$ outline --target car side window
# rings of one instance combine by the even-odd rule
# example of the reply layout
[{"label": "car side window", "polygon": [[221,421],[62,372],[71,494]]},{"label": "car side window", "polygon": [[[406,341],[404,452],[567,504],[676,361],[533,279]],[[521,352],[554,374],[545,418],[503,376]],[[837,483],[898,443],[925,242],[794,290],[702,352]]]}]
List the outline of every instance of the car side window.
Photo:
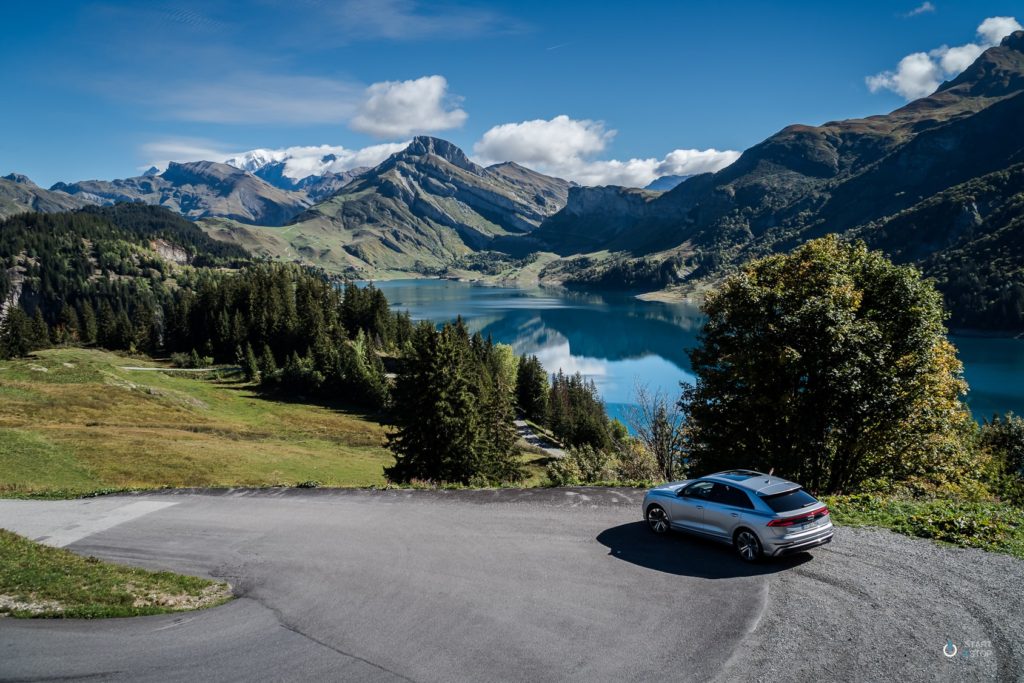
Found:
[{"label": "car side window", "polygon": [[731,506],[747,509],[753,509],[753,505],[748,496],[744,491],[732,486],[716,483],[711,493],[711,499],[715,502]]},{"label": "car side window", "polygon": [[708,499],[710,495],[713,486],[713,482],[696,482],[683,490],[682,495],[686,497],[702,499]]}]

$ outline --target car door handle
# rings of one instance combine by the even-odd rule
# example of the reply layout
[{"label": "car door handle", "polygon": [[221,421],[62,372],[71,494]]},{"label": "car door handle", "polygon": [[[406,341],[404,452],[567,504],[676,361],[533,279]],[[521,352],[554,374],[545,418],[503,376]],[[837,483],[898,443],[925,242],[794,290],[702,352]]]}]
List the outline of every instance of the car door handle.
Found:
[{"label": "car door handle", "polygon": [[733,517],[737,517],[740,515],[737,513],[731,513],[731,516]]},{"label": "car door handle", "polygon": [[703,509],[703,506],[698,505],[697,507],[696,505],[696,509]]}]

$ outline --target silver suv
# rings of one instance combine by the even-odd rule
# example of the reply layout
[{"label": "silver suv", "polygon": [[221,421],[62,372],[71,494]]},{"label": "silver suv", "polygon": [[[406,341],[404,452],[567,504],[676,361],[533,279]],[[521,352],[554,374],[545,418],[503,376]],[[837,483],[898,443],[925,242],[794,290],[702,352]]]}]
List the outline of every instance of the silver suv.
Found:
[{"label": "silver suv", "polygon": [[753,562],[764,556],[778,556],[809,549],[830,542],[833,536],[833,527],[827,507],[801,488],[799,484],[750,470],[730,470],[680,482],[674,482],[649,490],[644,497],[643,514],[651,530],[657,534],[664,534],[674,529],[691,533],[732,545],[743,560]]}]

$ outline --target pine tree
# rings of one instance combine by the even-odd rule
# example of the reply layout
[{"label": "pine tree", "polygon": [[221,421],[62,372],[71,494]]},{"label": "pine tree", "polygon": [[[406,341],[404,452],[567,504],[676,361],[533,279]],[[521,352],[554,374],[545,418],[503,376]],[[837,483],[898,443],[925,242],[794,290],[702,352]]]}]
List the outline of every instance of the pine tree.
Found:
[{"label": "pine tree", "polygon": [[80,333],[80,327],[78,314],[69,304],[65,303],[61,309],[56,334],[58,343],[69,344],[79,341]]},{"label": "pine tree", "polygon": [[0,358],[15,358],[27,356],[31,351],[32,321],[19,306],[11,306],[6,317],[0,325]]},{"label": "pine tree", "polygon": [[112,306],[105,297],[100,303],[98,315],[98,326],[97,343],[106,348],[116,348],[117,334],[117,318]]},{"label": "pine tree", "polygon": [[554,434],[567,445],[572,446],[588,445],[599,450],[608,449],[612,441],[609,421],[603,402],[593,381],[585,379],[579,372],[567,377],[561,370],[553,376],[549,398],[549,425]]},{"label": "pine tree", "polygon": [[404,367],[398,376],[393,394],[393,418],[397,428],[388,438],[388,446],[395,453],[396,464],[384,471],[391,480],[405,482],[415,479],[468,483],[471,477],[478,473],[479,466],[477,450],[478,426],[475,397],[472,389],[467,354],[468,346],[464,329],[447,324],[437,332],[430,323],[421,323],[414,332],[410,352],[404,359]]},{"label": "pine tree", "polygon": [[517,374],[516,391],[517,403],[519,408],[527,419],[542,425],[548,424],[548,417],[549,385],[547,376],[537,356],[520,357]]},{"label": "pine tree", "polygon": [[258,363],[260,377],[265,380],[272,376],[278,369],[274,355],[268,344],[264,344]]},{"label": "pine tree", "polygon": [[481,466],[479,474],[490,481],[496,483],[515,481],[522,478],[522,472],[516,459],[516,444],[518,440],[518,433],[514,424],[515,414],[511,391],[499,373],[481,408]]},{"label": "pine tree", "polygon": [[30,343],[33,350],[46,348],[51,345],[50,329],[44,318],[41,307],[36,306],[30,329]]},{"label": "pine tree", "polygon": [[246,379],[251,382],[257,382],[260,378],[260,370],[259,363],[250,343],[246,343],[245,349],[242,362],[242,366]]},{"label": "pine tree", "polygon": [[82,342],[88,344],[94,344],[97,342],[98,330],[98,325],[95,312],[91,304],[88,300],[84,300],[81,306],[81,318],[80,337]]},{"label": "pine tree", "polygon": [[135,340],[135,328],[127,312],[122,308],[118,313],[115,319],[114,331],[110,345],[110,348],[118,350],[134,350]]}]

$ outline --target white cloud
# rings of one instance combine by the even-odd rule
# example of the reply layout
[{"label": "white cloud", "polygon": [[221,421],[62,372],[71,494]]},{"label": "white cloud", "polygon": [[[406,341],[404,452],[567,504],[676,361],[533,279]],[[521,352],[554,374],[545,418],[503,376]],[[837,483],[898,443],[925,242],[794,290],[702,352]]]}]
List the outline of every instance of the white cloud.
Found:
[{"label": "white cloud", "polygon": [[662,175],[689,175],[720,170],[737,159],[740,152],[714,150],[676,149],[663,158],[635,158],[627,160],[601,160],[592,158],[604,150],[617,131],[606,129],[602,121],[576,120],[562,114],[549,120],[540,119],[495,126],[486,132],[474,147],[474,154],[485,164],[507,161],[514,161],[548,174],[571,180],[583,185],[619,185],[631,187],[643,187]]},{"label": "white cloud", "polygon": [[452,5],[428,7],[412,0],[342,0],[330,3],[314,2],[313,16],[324,22],[325,28],[335,33],[340,32],[353,39],[368,40],[383,38],[393,40],[419,40],[439,37],[445,39],[475,37],[486,34],[519,32],[526,28],[518,21],[489,10]]},{"label": "white cloud", "polygon": [[873,93],[883,89],[888,89],[899,94],[908,100],[916,99],[931,94],[940,85],[943,71],[928,53],[921,52],[908,55],[901,59],[895,71],[887,71],[867,78],[868,89]]},{"label": "white cloud", "polygon": [[221,143],[203,138],[171,138],[150,142],[142,145],[139,150],[143,159],[147,160],[144,165],[138,166],[139,170],[146,170],[152,166],[162,170],[166,168],[170,161],[182,162],[206,160],[213,161],[223,161],[229,154]]},{"label": "white cloud", "polygon": [[513,160],[528,166],[553,166],[603,151],[606,145],[615,135],[617,131],[605,129],[603,122],[587,120],[575,120],[563,114],[548,120],[539,119],[494,126],[486,132],[474,147],[475,153],[483,159],[495,161]]},{"label": "white cloud", "polygon": [[365,98],[349,126],[355,130],[379,137],[405,137],[418,133],[431,132],[461,127],[467,118],[467,113],[457,106],[460,99],[447,94],[448,82],[443,76],[433,75],[405,81],[387,81],[372,84],[365,92]]},{"label": "white cloud", "polygon": [[278,75],[268,73],[246,72],[202,82],[169,84],[142,88],[149,103],[157,105],[163,115],[180,120],[209,123],[240,124],[309,124],[342,123],[354,112],[360,96],[360,86],[351,82],[319,77]]},{"label": "white cloud", "polygon": [[932,51],[930,56],[938,58],[938,64],[945,74],[958,74],[968,67],[983,53],[984,49],[980,44],[969,43],[964,45],[950,48],[945,46]]},{"label": "white cloud", "polygon": [[1016,31],[1022,30],[1021,24],[1013,17],[998,16],[986,18],[979,26],[977,30],[978,35],[983,39],[984,44],[989,45],[996,45],[1006,36]]},{"label": "white cloud", "polygon": [[908,18],[927,13],[936,12],[936,6],[931,2],[926,0],[925,2],[905,14],[904,17]]},{"label": "white cloud", "polygon": [[340,172],[359,167],[377,165],[389,156],[405,148],[409,142],[379,144],[357,149],[329,145],[309,146],[300,146],[272,149],[256,149],[243,152],[233,151],[214,141],[190,138],[174,138],[148,143],[142,146],[141,152],[148,161],[140,170],[155,166],[160,169],[165,169],[170,161],[182,162],[204,160],[226,163],[252,172],[269,163],[285,162],[284,175],[294,179],[298,179],[327,172]]},{"label": "white cloud", "polygon": [[901,59],[895,70],[885,71],[866,78],[866,83],[870,91],[890,90],[899,94],[909,101],[932,94],[943,81],[955,77],[969,66],[984,50],[997,44],[1007,35],[1022,28],[1014,17],[988,17],[977,28],[978,42],[951,47],[945,45],[927,52],[919,52],[908,55]]}]

